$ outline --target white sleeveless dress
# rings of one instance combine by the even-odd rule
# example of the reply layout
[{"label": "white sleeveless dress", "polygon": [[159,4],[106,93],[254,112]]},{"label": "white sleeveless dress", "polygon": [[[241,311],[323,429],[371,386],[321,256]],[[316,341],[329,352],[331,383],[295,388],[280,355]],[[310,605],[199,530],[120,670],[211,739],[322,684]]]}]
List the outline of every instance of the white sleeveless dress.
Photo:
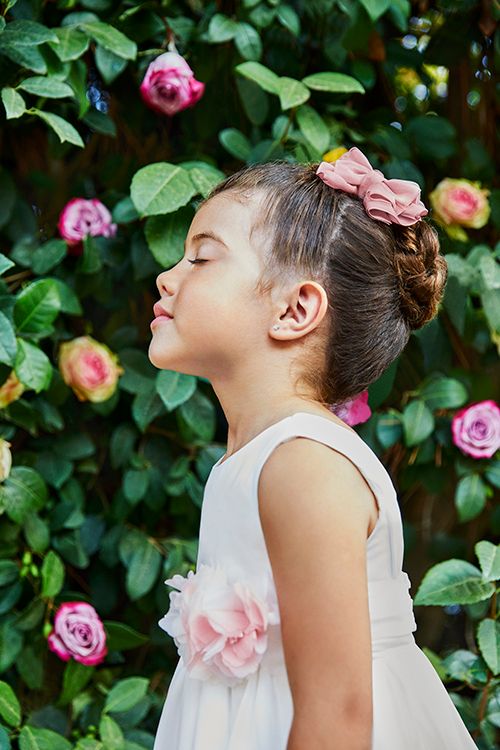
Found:
[{"label": "white sleeveless dress", "polygon": [[[437,673],[413,636],[416,626],[409,589],[411,581],[402,569],[404,549],[401,516],[395,489],[389,475],[376,455],[359,435],[325,417],[305,412],[298,412],[271,425],[230,456],[214,464],[205,487],[201,515],[197,570],[204,566],[220,566],[231,579],[250,581],[258,595],[276,597],[271,566],[260,522],[257,489],[260,472],[266,460],[277,445],[296,437],[307,437],[330,446],[350,459],[362,473],[376,496],[379,507],[379,518],[367,541],[367,568],[372,647],[373,723],[372,750],[473,750],[477,747]],[[270,629],[267,648],[256,671],[234,685],[216,677],[199,679],[190,673],[181,655],[170,683],[157,730],[153,750],[286,750],[293,714],[293,705],[278,625]]]}]

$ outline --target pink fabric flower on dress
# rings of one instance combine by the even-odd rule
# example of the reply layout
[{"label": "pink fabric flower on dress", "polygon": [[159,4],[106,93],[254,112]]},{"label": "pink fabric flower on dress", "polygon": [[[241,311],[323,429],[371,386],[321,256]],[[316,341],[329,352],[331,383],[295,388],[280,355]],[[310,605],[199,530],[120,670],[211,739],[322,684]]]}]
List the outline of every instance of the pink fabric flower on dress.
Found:
[{"label": "pink fabric flower on dress", "polygon": [[366,422],[370,417],[372,413],[368,403],[368,390],[365,390],[357,396],[331,408],[331,411],[334,413],[347,424],[351,426]]},{"label": "pink fabric flower on dress", "polygon": [[500,447],[500,409],[494,400],[484,400],[462,408],[453,417],[451,426],[453,442],[462,452],[476,458],[491,458]]},{"label": "pink fabric flower on dress", "polygon": [[85,602],[75,601],[62,603],[56,613],[54,620],[54,628],[48,636],[48,647],[64,661],[69,661],[70,657],[85,665],[97,665],[103,661],[107,653],[106,636],[102,622],[93,606]]},{"label": "pink fabric flower on dress", "polygon": [[224,569],[218,565],[212,566],[201,564],[196,573],[189,571],[186,578],[177,574],[164,582],[179,590],[169,594],[171,604],[168,612],[157,624],[173,637],[179,652],[191,676],[201,680],[216,679],[232,685],[256,672],[267,648],[269,626],[279,624],[279,609],[270,589],[265,600],[257,595],[248,584],[242,581],[229,582]]},{"label": "pink fabric flower on dress", "polygon": [[358,196],[362,199],[366,211],[371,218],[381,221],[387,224],[394,223],[407,226],[415,223],[428,213],[428,209],[424,205],[420,199],[420,187],[415,181],[396,179],[386,179],[381,171],[373,168],[368,160],[358,148],[353,147],[334,162],[322,161],[315,172],[326,184],[333,188],[342,190]]}]

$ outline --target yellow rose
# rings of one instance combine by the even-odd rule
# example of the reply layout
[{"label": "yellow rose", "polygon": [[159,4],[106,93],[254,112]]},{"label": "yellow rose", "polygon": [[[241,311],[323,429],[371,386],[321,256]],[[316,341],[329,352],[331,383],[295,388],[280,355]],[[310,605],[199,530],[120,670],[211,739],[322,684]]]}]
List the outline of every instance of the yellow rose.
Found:
[{"label": "yellow rose", "polygon": [[25,387],[18,379],[14,370],[12,370],[9,376],[0,388],[0,408],[4,408],[13,401],[17,400],[24,391]]},{"label": "yellow rose", "polygon": [[334,162],[341,156],[349,150],[344,147],[340,146],[333,149],[329,151],[323,155],[323,161]]}]

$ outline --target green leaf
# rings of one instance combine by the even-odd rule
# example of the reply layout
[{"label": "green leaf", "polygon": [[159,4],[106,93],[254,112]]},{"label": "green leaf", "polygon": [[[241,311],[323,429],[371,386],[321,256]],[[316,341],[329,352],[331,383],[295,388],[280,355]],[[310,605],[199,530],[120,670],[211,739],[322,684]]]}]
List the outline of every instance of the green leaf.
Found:
[{"label": "green leaf", "polygon": [[65,27],[53,29],[58,39],[58,43],[50,43],[50,46],[62,62],[72,61],[81,58],[88,48],[90,43],[88,36],[78,29],[73,26],[67,26]]},{"label": "green leaf", "polygon": [[14,561],[8,560],[0,560],[0,586],[5,586],[19,580],[20,570],[18,566]]},{"label": "green leaf", "polygon": [[251,144],[245,135],[235,128],[227,128],[219,132],[219,141],[230,154],[244,162],[246,162],[251,152]]},{"label": "green leaf", "polygon": [[475,566],[463,560],[452,558],[431,567],[426,573],[413,600],[414,605],[439,605],[444,606],[454,604],[471,604],[490,598],[494,592],[494,585],[483,580],[481,573]]},{"label": "green leaf", "polygon": [[74,91],[68,84],[54,77],[36,76],[24,79],[16,88],[21,89],[31,94],[49,98],[56,98],[74,97]]},{"label": "green leaf", "polygon": [[254,27],[247,23],[240,22],[239,21],[234,39],[236,47],[243,58],[247,60],[259,60],[262,56],[262,44],[260,36]]},{"label": "green leaf", "polygon": [[[489,483],[495,487],[500,488],[500,460],[491,460],[487,466],[485,470],[485,476]],[[0,330],[1,333],[1,327]]]},{"label": "green leaf", "polygon": [[35,512],[45,506],[48,498],[47,486],[40,474],[30,467],[22,466],[13,466],[9,475],[0,486],[0,508],[3,507],[11,520],[19,524],[23,524],[28,514]]},{"label": "green leaf", "polygon": [[279,76],[271,70],[258,62],[251,61],[241,63],[235,67],[235,71],[239,74],[255,82],[264,90],[273,94],[279,94],[280,82]]},{"label": "green leaf", "polygon": [[25,102],[23,98],[14,88],[6,86],[2,88],[1,95],[6,114],[6,119],[13,119],[18,118],[24,114],[26,110]]},{"label": "green leaf", "polygon": [[144,469],[127,469],[123,475],[123,493],[126,499],[132,504],[137,504],[144,496],[147,491],[149,482],[149,473]]},{"label": "green leaf", "polygon": [[300,33],[300,18],[294,9],[290,5],[280,4],[277,9],[276,16],[279,22],[292,33],[296,38]]},{"label": "green leaf", "polygon": [[188,400],[196,390],[197,380],[195,376],[178,372],[171,370],[160,370],[157,375],[156,380],[156,389],[168,412],[170,412]]},{"label": "green leaf", "polygon": [[119,651],[135,648],[143,645],[149,641],[148,637],[138,632],[128,625],[120,622],[110,621],[103,621],[107,636],[106,643],[109,649]]},{"label": "green leaf", "polygon": [[495,677],[500,673],[500,621],[496,621],[491,618],[486,618],[479,623],[477,630],[477,637],[479,648],[484,659]]},{"label": "green leaf", "polygon": [[94,667],[82,664],[74,659],[70,659],[66,665],[63,676],[63,689],[59,700],[62,705],[66,705],[72,701],[86,686],[94,673]]},{"label": "green leaf", "polygon": [[478,654],[462,649],[457,649],[443,659],[442,663],[448,675],[453,679],[469,683],[475,685],[487,683],[487,677],[486,670],[487,666],[482,657]]},{"label": "green leaf", "polygon": [[330,143],[330,134],[328,128],[322,118],[313,108],[308,105],[302,105],[296,112],[297,123],[301,131],[306,139],[318,152],[322,153],[327,151]]},{"label": "green leaf", "polygon": [[101,21],[92,21],[80,24],[84,31],[98,43],[119,57],[129,60],[135,60],[137,55],[137,46],[135,42],[130,39],[117,29],[115,27]]},{"label": "green leaf", "polygon": [[31,257],[31,266],[34,272],[38,275],[44,274],[56,266],[60,264],[67,254],[67,247],[66,242],[62,239],[53,238],[33,250]]},{"label": "green leaf", "polygon": [[284,76],[279,78],[278,92],[282,109],[284,110],[301,105],[310,98],[310,90],[301,82],[289,77]]},{"label": "green leaf", "polygon": [[48,525],[45,521],[35,514],[31,513],[25,519],[23,529],[27,544],[35,552],[41,554],[47,549],[50,539],[50,533]]},{"label": "green leaf", "polygon": [[373,23],[386,12],[389,8],[391,4],[391,0],[358,0],[367,12]]},{"label": "green leaf", "polygon": [[209,42],[216,43],[224,42],[233,39],[237,31],[238,23],[232,19],[220,13],[216,13],[211,19],[208,28],[207,35],[207,39]]},{"label": "green leaf", "polygon": [[484,312],[490,329],[496,334],[500,333],[500,292],[495,289],[483,291],[480,296]]},{"label": "green leaf", "polygon": [[52,549],[44,557],[41,571],[42,585],[41,595],[45,598],[55,598],[60,592],[64,583],[65,575],[65,567],[60,557]]},{"label": "green leaf", "polygon": [[405,128],[406,134],[411,144],[416,148],[418,155],[430,160],[450,158],[456,151],[457,145],[455,128],[448,119],[432,114],[417,116],[407,121]]},{"label": "green leaf", "polygon": [[40,333],[49,332],[50,325],[58,315],[60,308],[60,300],[57,287],[51,279],[45,278],[27,284],[18,294],[14,304],[13,315],[18,332],[29,333]]},{"label": "green leaf", "polygon": [[0,37],[0,54],[4,55],[22,67],[40,74],[46,74],[48,69],[46,61],[36,46],[17,46],[14,44],[10,44],[2,40],[5,34]]},{"label": "green leaf", "polygon": [[314,90],[335,93],[364,93],[365,89],[359,81],[352,77],[341,73],[326,71],[328,72],[321,72],[310,75],[302,79],[302,83]]},{"label": "green leaf", "polygon": [[500,579],[500,545],[495,545],[487,540],[483,540],[476,543],[474,548],[479,560],[484,580],[493,581]]},{"label": "green leaf", "polygon": [[49,729],[25,725],[21,730],[19,737],[19,750],[72,750],[72,744],[59,734]]},{"label": "green leaf", "polygon": [[182,162],[181,166],[188,171],[191,179],[198,192],[205,198],[210,192],[215,185],[225,178],[225,174],[220,170],[212,165],[202,161],[191,161],[187,162]]},{"label": "green leaf", "polygon": [[398,442],[402,440],[403,433],[400,415],[390,412],[383,414],[379,414],[375,427],[375,432],[378,439],[383,448],[386,449]]},{"label": "green leaf", "polygon": [[197,435],[204,441],[212,441],[215,430],[215,411],[213,403],[207,397],[207,396],[198,389],[193,394],[190,399],[180,405],[178,413],[187,427]]},{"label": "green leaf", "polygon": [[36,108],[30,108],[28,112],[37,116],[43,120],[55,131],[61,142],[68,142],[77,146],[84,147],[84,143],[78,131],[67,121],[58,115],[51,113],[45,112]]},{"label": "green leaf", "polygon": [[130,192],[133,203],[141,216],[149,216],[172,212],[181,206],[186,205],[191,198],[195,195],[196,191],[188,172],[177,165],[161,162],[146,165],[137,172],[132,179]]},{"label": "green leaf", "polygon": [[406,406],[403,411],[402,420],[406,446],[411,447],[422,442],[434,432],[434,418],[432,413],[421,399],[416,399]]},{"label": "green leaf", "polygon": [[99,724],[99,733],[106,750],[125,750],[125,742],[121,728],[108,714],[102,714]]},{"label": "green leaf", "polygon": [[146,695],[149,683],[148,679],[140,677],[130,677],[121,680],[114,684],[107,696],[103,710],[106,712],[121,712],[130,710]]},{"label": "green leaf", "polygon": [[465,476],[461,478],[456,487],[454,499],[460,521],[463,522],[470,520],[478,516],[484,508],[486,503],[487,487],[479,474],[473,473]]},{"label": "green leaf", "polygon": [[20,704],[15,694],[10,685],[3,681],[0,681],[0,715],[4,721],[11,726],[18,727],[21,722],[21,709]]},{"label": "green leaf", "polygon": [[0,47],[6,43],[18,46],[32,46],[39,45],[45,42],[58,42],[58,38],[54,30],[47,27],[35,21],[22,19],[23,20],[14,20],[7,24],[0,38]]},{"label": "green leaf", "polygon": [[37,346],[21,338],[17,338],[18,348],[15,364],[15,369],[18,379],[22,382],[25,387],[33,390],[38,393],[49,388],[52,378],[52,365],[47,355]]},{"label": "green leaf", "polygon": [[164,406],[155,389],[154,384],[136,395],[132,404],[132,415],[136,424],[144,434],[149,424],[158,416],[164,412]]},{"label": "green leaf", "polygon": [[192,211],[186,207],[163,216],[152,216],[147,219],[144,228],[145,235],[148,246],[153,256],[158,263],[165,268],[170,268],[182,258],[184,249],[184,243],[192,217]]},{"label": "green leaf", "polygon": [[251,80],[238,76],[235,81],[242,107],[247,117],[252,124],[257,125],[262,125],[265,121],[267,117],[269,108],[269,96],[258,84]]},{"label": "green leaf", "polygon": [[96,65],[105,83],[109,84],[113,82],[127,66],[127,60],[102,46],[98,44],[95,50],[95,59]]},{"label": "green leaf", "polygon": [[126,582],[127,591],[130,597],[134,601],[149,592],[155,583],[158,577],[162,558],[157,548],[149,541],[144,537],[138,545],[134,552],[127,571]]},{"label": "green leaf", "polygon": [[14,329],[9,318],[0,311],[0,363],[13,367],[14,365],[17,352],[17,341]]},{"label": "green leaf", "polygon": [[425,402],[429,409],[458,408],[467,402],[468,396],[468,392],[465,386],[459,381],[455,379],[440,376],[434,378],[420,389],[419,395]]}]

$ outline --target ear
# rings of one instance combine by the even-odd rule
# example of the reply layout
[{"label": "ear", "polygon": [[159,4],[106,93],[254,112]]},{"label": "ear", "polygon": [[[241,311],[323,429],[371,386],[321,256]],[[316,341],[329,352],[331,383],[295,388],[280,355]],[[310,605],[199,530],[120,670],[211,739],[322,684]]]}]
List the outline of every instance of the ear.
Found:
[{"label": "ear", "polygon": [[[283,299],[276,304],[278,312],[274,315],[269,328],[269,333],[273,338],[281,340],[290,340],[301,337],[319,326],[328,310],[328,297],[322,285],[314,281],[308,280],[297,283],[293,288],[283,295]],[[272,329],[275,324],[280,325],[278,330]]]}]

